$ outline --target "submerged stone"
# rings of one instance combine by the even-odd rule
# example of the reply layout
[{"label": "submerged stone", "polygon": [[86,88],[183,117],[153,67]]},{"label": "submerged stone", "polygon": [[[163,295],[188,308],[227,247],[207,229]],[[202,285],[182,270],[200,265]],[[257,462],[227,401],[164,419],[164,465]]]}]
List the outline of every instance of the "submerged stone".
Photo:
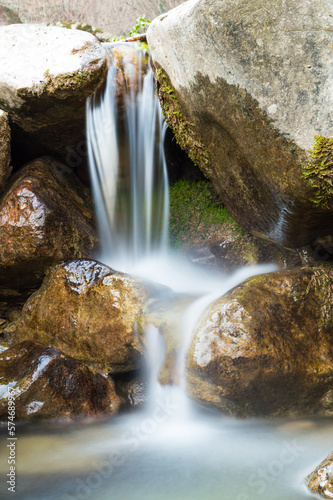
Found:
[{"label": "submerged stone", "polygon": [[[0,353],[0,420],[8,422],[9,408],[14,408],[15,419],[26,420],[45,418],[63,418],[107,416],[116,414],[120,406],[120,400],[116,393],[113,381],[96,372],[69,356],[51,347],[46,347],[30,341],[25,341]],[[15,405],[9,405],[10,396],[14,396]]]},{"label": "submerged stone", "polygon": [[314,493],[320,494],[324,498],[330,499],[333,498],[333,453],[332,451],[320,465],[306,478],[306,482],[310,490]]},{"label": "submerged stone", "polygon": [[333,415],[333,351],[332,347],[333,319],[331,300],[333,285],[333,266],[310,267],[261,275],[249,279],[210,305],[202,315],[195,332],[187,358],[188,393],[198,402],[224,411],[235,416],[328,415]]},{"label": "submerged stone", "polygon": [[24,167],[13,180],[12,184],[2,198],[0,204],[0,295],[6,298],[19,298],[28,294],[29,290],[36,289],[41,283],[47,269],[51,266],[67,259],[90,255],[97,245],[97,238],[93,225],[93,213],[87,204],[88,199],[84,189],[74,174],[68,169],[48,156],[34,161]]},{"label": "submerged stone", "polygon": [[333,233],[333,194],[330,162],[316,156],[316,143],[327,144],[332,151],[333,116],[332,112],[333,60],[331,27],[333,11],[331,2],[295,0],[264,1],[252,0],[191,0],[153,20],[148,30],[147,37],[156,72],[158,91],[167,121],[174,131],[179,143],[212,181],[223,202],[237,222],[247,231],[271,239],[286,247],[293,248],[309,244],[317,237]]},{"label": "submerged stone", "polygon": [[23,309],[21,318],[17,323],[13,341],[17,342],[28,339],[52,346],[73,357],[106,373],[125,372],[140,368],[142,360],[142,347],[137,334],[137,323],[139,314],[145,301],[152,293],[153,287],[139,279],[115,271],[97,261],[81,259],[70,261],[55,268],[45,279],[41,287],[27,302]]}]

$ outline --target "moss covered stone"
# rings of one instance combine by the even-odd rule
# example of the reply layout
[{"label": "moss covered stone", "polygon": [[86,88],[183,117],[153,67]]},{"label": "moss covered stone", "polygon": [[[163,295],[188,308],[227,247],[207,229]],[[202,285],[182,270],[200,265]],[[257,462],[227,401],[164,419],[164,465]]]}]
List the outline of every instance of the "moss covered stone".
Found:
[{"label": "moss covered stone", "polygon": [[323,208],[327,208],[330,206],[333,196],[333,138],[316,135],[314,147],[310,151],[311,161],[303,165],[303,172],[304,176],[312,187],[316,189],[316,192],[313,201],[316,206]]}]

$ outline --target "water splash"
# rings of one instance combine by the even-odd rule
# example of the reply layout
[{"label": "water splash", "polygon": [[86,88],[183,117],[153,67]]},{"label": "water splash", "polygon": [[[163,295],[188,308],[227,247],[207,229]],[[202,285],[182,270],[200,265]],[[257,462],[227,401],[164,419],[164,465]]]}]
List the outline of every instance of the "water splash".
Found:
[{"label": "water splash", "polygon": [[110,57],[110,67],[105,85],[94,95],[88,99],[86,113],[89,162],[102,248],[100,260],[122,271],[131,272],[141,259],[166,252],[168,239],[168,180],[163,146],[166,126],[154,86],[153,76],[148,54],[132,44],[118,44],[112,47]]}]

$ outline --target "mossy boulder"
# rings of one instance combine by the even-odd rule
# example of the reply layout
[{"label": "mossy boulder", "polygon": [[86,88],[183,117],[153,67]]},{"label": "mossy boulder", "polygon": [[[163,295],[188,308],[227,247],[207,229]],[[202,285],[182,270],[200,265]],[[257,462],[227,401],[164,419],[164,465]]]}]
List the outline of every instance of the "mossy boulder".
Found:
[{"label": "mossy boulder", "polygon": [[153,20],[147,32],[149,47],[155,67],[158,92],[167,121],[172,128],[179,143],[213,183],[222,200],[232,216],[245,230],[269,239],[289,248],[294,248],[309,244],[316,238],[333,233],[333,200],[331,172],[331,160],[327,161],[323,147],[316,148],[319,143],[327,148],[331,159],[333,122],[332,113],[333,57],[331,32],[333,7],[329,2],[294,0],[191,0]]},{"label": "mossy boulder", "polygon": [[40,289],[28,300],[16,325],[16,331],[11,340],[16,343],[27,339],[51,346],[105,373],[129,372],[142,366],[142,347],[137,334],[137,323],[140,312],[146,300],[154,291],[154,287],[138,279],[115,271],[104,265],[92,260],[71,260],[55,268],[45,279]]},{"label": "mossy boulder", "polygon": [[9,298],[19,298],[28,294],[31,289],[36,289],[41,283],[46,271],[50,266],[68,259],[91,255],[98,244],[93,222],[93,213],[89,206],[89,198],[86,191],[71,170],[60,164],[49,156],[36,160],[27,165],[18,172],[0,202],[0,296],[5,300]]},{"label": "mossy boulder", "polygon": [[333,312],[331,300],[333,289],[333,267],[324,265],[317,267],[310,267],[261,275],[249,279],[210,305],[203,314],[196,328],[187,358],[188,393],[198,402],[237,416],[264,416],[327,415],[333,415]]},{"label": "mossy boulder", "polygon": [[5,112],[0,109],[0,192],[2,192],[4,188],[6,181],[9,176],[11,172],[10,161],[11,163],[11,148],[10,144],[11,136],[10,127],[8,121],[8,116]]},{"label": "mossy boulder", "polygon": [[333,451],[320,464],[306,479],[307,486],[312,492],[320,495],[324,498],[331,499],[333,496]]},{"label": "mossy boulder", "polygon": [[[7,70],[0,75],[0,106],[7,112],[14,125],[13,129],[14,143],[17,135],[17,142],[21,143],[25,139],[26,155],[31,149],[31,155],[46,152],[54,154],[71,164],[73,154],[79,155],[78,150],[85,137],[85,106],[87,97],[92,94],[104,78],[107,71],[107,52],[99,41],[90,33],[77,30],[66,30],[56,27],[22,24],[0,27],[0,64]],[[19,151],[15,150],[18,163],[20,160]]]},{"label": "mossy boulder", "polygon": [[[29,341],[25,341],[0,353],[0,377],[1,381],[0,400],[0,421],[8,422],[9,409],[16,420],[28,420],[46,418],[68,418],[107,416],[116,415],[120,406],[120,400],[115,391],[114,382],[84,365],[71,357],[66,355],[58,350]],[[11,399],[15,401],[15,407],[9,403]]]},{"label": "mossy boulder", "polygon": [[230,215],[227,209],[221,203],[211,182],[207,180],[194,182],[181,180],[170,186],[170,245],[175,250],[190,257],[194,262],[222,269],[228,273],[242,266],[255,265],[263,263],[276,263],[281,267],[289,268],[303,265],[298,251],[285,249],[273,243],[255,237],[243,230]]},{"label": "mossy boulder", "polygon": [[107,43],[109,42],[113,42],[115,37],[112,34],[105,32],[99,28],[96,27],[83,22],[59,22],[53,23],[49,23],[50,26],[55,26],[67,29],[84,31],[89,33],[95,36],[99,41]]}]

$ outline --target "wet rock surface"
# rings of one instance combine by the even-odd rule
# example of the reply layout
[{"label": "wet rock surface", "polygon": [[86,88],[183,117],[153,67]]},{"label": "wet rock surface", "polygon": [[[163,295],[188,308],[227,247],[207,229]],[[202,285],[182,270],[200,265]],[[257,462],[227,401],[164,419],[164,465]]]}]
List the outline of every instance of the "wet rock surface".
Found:
[{"label": "wet rock surface", "polygon": [[[20,143],[24,138],[27,146],[39,154],[52,153],[65,160],[69,155],[77,152],[85,138],[85,106],[86,98],[93,93],[105,76],[107,69],[107,54],[101,43],[92,35],[84,31],[70,30],[54,27],[23,24],[0,27],[0,65],[7,69],[0,75],[0,104],[9,114],[16,127],[13,132],[15,141],[17,136]],[[26,156],[25,161],[30,160]]]},{"label": "wet rock surface", "polygon": [[[333,199],[331,190],[332,132],[332,71],[333,54],[331,48],[332,5],[325,2],[325,8],[320,0],[265,2],[238,0],[191,0],[154,20],[148,30],[147,37],[156,71],[159,95],[168,122],[181,145],[212,181],[223,202],[237,222],[247,231],[267,237],[286,247],[294,248],[308,244],[317,237],[331,234],[333,230]],[[319,154],[313,152],[318,136],[322,143]],[[327,157],[322,156],[324,143],[328,144]]]},{"label": "wet rock surface", "polygon": [[45,157],[34,161],[23,168],[13,180],[11,185],[2,198],[0,204],[0,294],[4,299],[11,298],[19,300],[40,285],[46,271],[49,267],[66,259],[90,255],[97,246],[97,238],[93,225],[93,217],[92,212],[88,205],[89,201],[87,194],[76,177],[50,157]]},{"label": "wet rock surface", "polygon": [[0,420],[8,421],[8,394],[15,395],[15,417],[19,420],[25,420],[47,418],[65,418],[107,416],[116,414],[120,406],[120,399],[116,394],[113,381],[92,370],[76,360],[51,347],[45,347],[37,343],[26,341],[14,346],[0,354]]},{"label": "wet rock surface", "polygon": [[8,121],[8,115],[4,111],[0,110],[0,193],[4,190],[5,183],[11,172],[10,161],[11,163],[11,149],[10,144],[11,136],[10,129]]},{"label": "wet rock surface", "polygon": [[257,276],[249,279],[213,303],[203,314],[197,326],[187,358],[188,393],[198,402],[240,417],[257,415],[274,416],[286,415],[290,416],[312,414],[333,415],[333,362],[331,297],[333,289],[333,269],[325,265],[313,268],[302,268]]},{"label": "wet rock surface", "polygon": [[333,498],[333,451],[320,464],[306,479],[307,486],[312,492],[320,495],[324,498]]},{"label": "wet rock surface", "polygon": [[138,316],[144,303],[153,291],[151,287],[139,279],[115,271],[104,265],[92,260],[81,259],[70,261],[55,268],[45,279],[42,286],[27,302],[23,309],[21,318],[16,325],[16,331],[12,340],[16,342],[28,339],[49,345],[62,351],[89,365],[93,366],[106,373],[126,372],[139,368],[142,362],[142,347],[136,333]]}]

